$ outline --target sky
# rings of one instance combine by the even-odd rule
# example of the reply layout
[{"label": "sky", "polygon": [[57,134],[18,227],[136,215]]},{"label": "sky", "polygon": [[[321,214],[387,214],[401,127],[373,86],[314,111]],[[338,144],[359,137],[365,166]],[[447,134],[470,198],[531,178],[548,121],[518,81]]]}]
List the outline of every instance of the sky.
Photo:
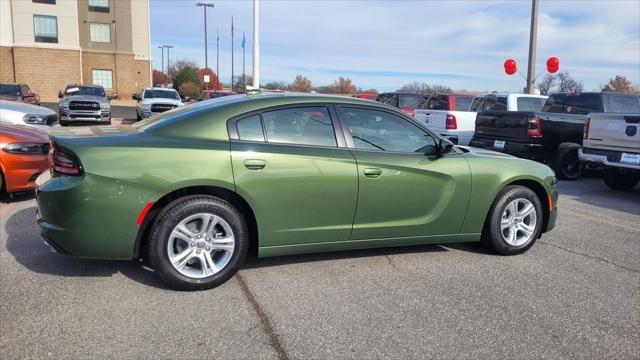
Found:
[{"label": "sky", "polygon": [[[531,0],[494,1],[380,0],[260,0],[260,42],[261,84],[271,81],[292,81],[298,73],[307,76],[314,86],[329,85],[340,76],[351,78],[355,85],[364,89],[375,88],[381,91],[393,91],[412,81],[446,85],[458,90],[521,92],[525,84],[528,54]],[[546,74],[545,60],[553,55],[560,59],[560,71],[567,71],[588,90],[597,90],[615,75],[624,75],[636,86],[640,86],[640,0],[581,1],[571,0],[540,0],[536,70],[539,80]],[[191,0],[150,0],[152,55],[154,68],[161,69],[161,45],[172,45],[170,56],[172,62],[177,59],[189,59],[204,67],[204,10]],[[208,65],[216,71],[216,30],[220,30],[220,76],[222,81],[229,82],[231,77],[231,16],[234,20],[235,35],[234,39],[235,75],[242,73],[242,33],[246,31],[246,68],[249,75],[252,68],[252,0],[217,0],[207,11],[208,33]],[[516,60],[519,74],[508,76],[504,73],[503,64],[508,57]]]}]

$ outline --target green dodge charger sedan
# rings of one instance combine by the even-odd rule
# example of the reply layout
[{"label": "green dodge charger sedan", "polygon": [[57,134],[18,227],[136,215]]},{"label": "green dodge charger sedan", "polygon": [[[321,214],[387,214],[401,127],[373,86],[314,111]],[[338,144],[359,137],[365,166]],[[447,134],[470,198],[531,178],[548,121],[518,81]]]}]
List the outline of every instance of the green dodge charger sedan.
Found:
[{"label": "green dodge charger sedan", "polygon": [[249,254],[261,256],[419,244],[481,241],[498,253],[507,255],[525,252],[541,235],[555,226],[557,194],[555,174],[545,165],[489,151],[455,146],[396,109],[379,103],[344,97],[296,94],[261,93],[224,97],[173,110],[128,126],[66,128],[51,134],[51,170],[37,178],[38,221],[44,241],[56,251],[82,257],[106,259],[147,259],[158,275],[172,288],[188,290],[208,289],[222,284],[237,272]]}]

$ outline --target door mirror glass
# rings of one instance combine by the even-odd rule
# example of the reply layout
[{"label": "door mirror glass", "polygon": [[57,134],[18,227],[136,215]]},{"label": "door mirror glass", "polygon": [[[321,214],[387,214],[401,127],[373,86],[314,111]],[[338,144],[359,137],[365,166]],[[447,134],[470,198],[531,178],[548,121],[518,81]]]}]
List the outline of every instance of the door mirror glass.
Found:
[{"label": "door mirror glass", "polygon": [[443,155],[452,151],[454,144],[450,141],[446,139],[440,139],[438,145],[437,150],[437,154],[439,155]]}]

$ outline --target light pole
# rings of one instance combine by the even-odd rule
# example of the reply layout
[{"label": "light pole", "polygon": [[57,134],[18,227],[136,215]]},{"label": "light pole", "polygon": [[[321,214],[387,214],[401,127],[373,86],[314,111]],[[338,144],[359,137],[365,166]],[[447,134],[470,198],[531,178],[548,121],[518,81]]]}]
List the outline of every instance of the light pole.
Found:
[{"label": "light pole", "polygon": [[[214,4],[210,2],[199,2],[195,5],[202,8],[203,6],[204,14],[204,30],[205,52],[205,69],[209,68],[208,67],[208,60],[207,39],[207,8],[210,7],[214,7]],[[205,83],[205,86],[207,90],[208,88],[208,83]]]},{"label": "light pole", "polygon": [[258,90],[260,82],[259,63],[259,0],[253,0],[253,81],[252,86]]},{"label": "light pole", "polygon": [[161,72],[164,76],[164,51],[165,45],[157,47],[160,48],[162,53],[161,60],[162,58],[161,67]]},{"label": "light pole", "polygon": [[538,0],[532,0],[531,24],[530,33],[529,54],[528,63],[527,80],[526,78],[527,84],[525,89],[525,93],[531,94],[535,94],[535,65],[536,57],[537,35],[538,11]]},{"label": "light pole", "polygon": [[164,45],[167,49],[167,83],[171,83],[172,84],[170,72],[170,53],[169,53],[171,48],[174,46]]}]

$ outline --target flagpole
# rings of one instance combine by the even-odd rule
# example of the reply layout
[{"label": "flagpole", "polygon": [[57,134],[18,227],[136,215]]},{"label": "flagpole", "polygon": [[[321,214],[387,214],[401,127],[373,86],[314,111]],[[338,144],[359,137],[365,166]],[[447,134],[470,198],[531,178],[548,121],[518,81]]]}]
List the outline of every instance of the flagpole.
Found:
[{"label": "flagpole", "polygon": [[259,60],[259,0],[253,0],[253,58],[252,62],[253,72],[253,79],[252,86],[257,89],[259,88],[260,84],[260,76],[259,67],[260,69]]},{"label": "flagpole", "polygon": [[231,25],[231,89],[233,92],[234,88],[234,38],[234,31],[233,20],[233,16],[232,14]]},{"label": "flagpole", "polygon": [[219,28],[217,28],[217,39],[216,58],[216,74],[217,80],[216,89],[217,91],[220,87],[220,83],[219,62],[219,47],[220,41],[219,32]]},{"label": "flagpole", "polygon": [[245,40],[245,33],[243,30],[243,40],[242,44],[243,52],[243,89],[242,89],[244,93],[246,90],[246,80],[245,61],[245,45],[246,47]]}]

